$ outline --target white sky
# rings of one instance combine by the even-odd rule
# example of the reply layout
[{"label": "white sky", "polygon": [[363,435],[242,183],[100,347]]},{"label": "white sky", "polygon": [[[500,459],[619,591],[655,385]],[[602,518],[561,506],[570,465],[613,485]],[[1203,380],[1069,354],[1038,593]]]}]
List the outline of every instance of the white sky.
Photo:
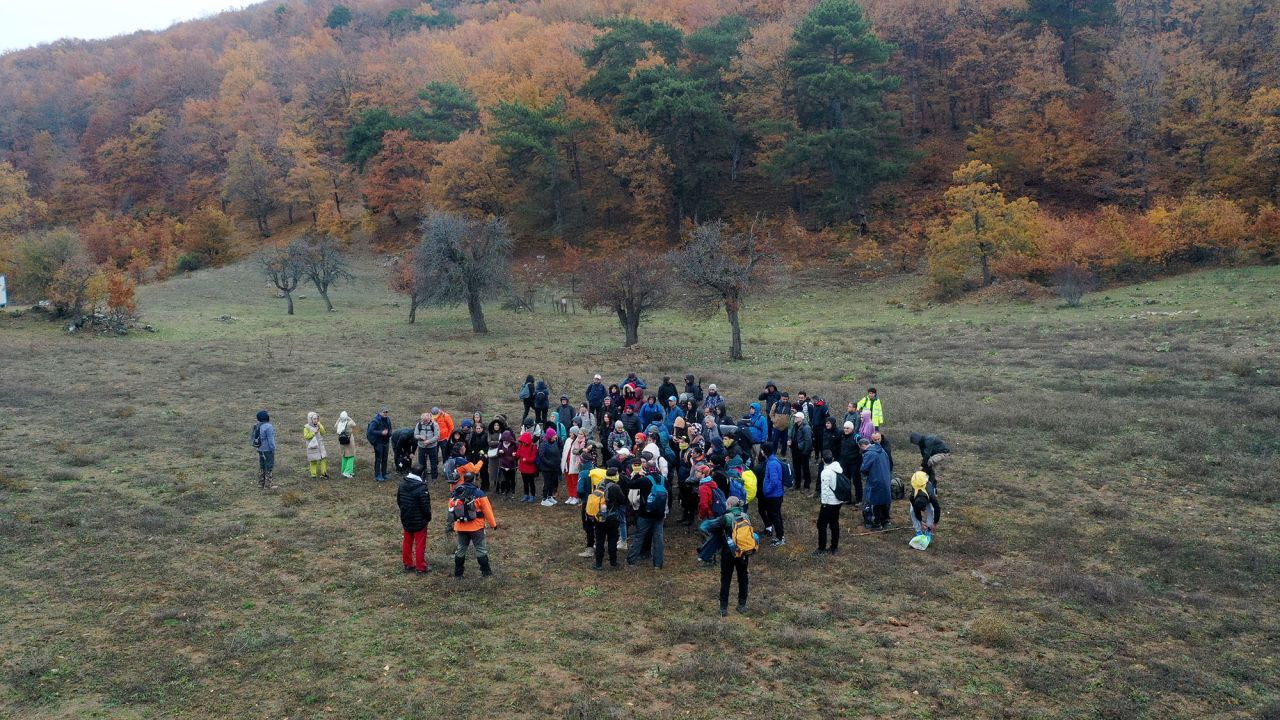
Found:
[{"label": "white sky", "polygon": [[201,17],[234,7],[242,7],[256,0],[97,0],[0,0],[0,52],[24,48],[64,38],[100,39],[142,30],[161,30],[177,22]]}]

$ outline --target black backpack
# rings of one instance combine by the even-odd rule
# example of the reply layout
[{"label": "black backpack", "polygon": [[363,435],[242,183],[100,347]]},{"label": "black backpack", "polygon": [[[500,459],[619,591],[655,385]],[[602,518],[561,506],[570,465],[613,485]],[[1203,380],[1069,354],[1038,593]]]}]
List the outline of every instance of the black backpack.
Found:
[{"label": "black backpack", "polygon": [[260,448],[262,444],[261,427],[262,423],[259,422],[255,424],[251,432],[251,442],[254,448]]},{"label": "black backpack", "polygon": [[465,522],[475,520],[477,516],[476,501],[476,493],[460,488],[451,495],[450,510],[451,518],[457,522]]},{"label": "black backpack", "polygon": [[849,477],[843,473],[837,473],[834,491],[835,498],[842,503],[850,503],[854,501],[852,484]]}]

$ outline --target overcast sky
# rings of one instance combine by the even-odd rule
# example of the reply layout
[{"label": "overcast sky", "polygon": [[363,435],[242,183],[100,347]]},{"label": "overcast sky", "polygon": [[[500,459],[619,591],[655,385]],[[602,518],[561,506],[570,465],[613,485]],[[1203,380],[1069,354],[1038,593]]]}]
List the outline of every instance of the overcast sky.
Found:
[{"label": "overcast sky", "polygon": [[0,53],[65,38],[100,39],[141,30],[160,30],[180,21],[197,18],[230,8],[251,5],[254,0],[110,0],[0,0]]}]

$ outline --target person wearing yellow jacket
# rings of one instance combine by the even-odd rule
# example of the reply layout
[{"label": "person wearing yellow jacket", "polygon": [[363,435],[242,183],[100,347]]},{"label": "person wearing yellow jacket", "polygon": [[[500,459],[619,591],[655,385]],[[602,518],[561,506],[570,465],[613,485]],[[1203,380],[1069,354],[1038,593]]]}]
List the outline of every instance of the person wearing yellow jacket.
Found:
[{"label": "person wearing yellow jacket", "polygon": [[458,579],[463,578],[465,561],[468,545],[475,547],[477,561],[483,577],[492,576],[485,533],[486,526],[495,529],[499,526],[487,495],[475,485],[476,473],[467,473],[462,481],[451,493],[448,506],[454,529],[457,536],[457,545],[454,556],[455,564],[454,576]]},{"label": "person wearing yellow jacket", "polygon": [[310,412],[302,432],[306,447],[306,454],[309,465],[309,472],[312,479],[322,477],[328,480],[327,463],[327,453],[323,438],[326,431],[316,412]]},{"label": "person wearing yellow jacket", "polygon": [[863,398],[859,400],[856,406],[856,410],[860,412],[865,410],[872,412],[872,422],[876,429],[881,428],[884,422],[884,418],[882,401],[878,398],[878,394],[876,388],[872,387],[867,389],[867,393]]}]

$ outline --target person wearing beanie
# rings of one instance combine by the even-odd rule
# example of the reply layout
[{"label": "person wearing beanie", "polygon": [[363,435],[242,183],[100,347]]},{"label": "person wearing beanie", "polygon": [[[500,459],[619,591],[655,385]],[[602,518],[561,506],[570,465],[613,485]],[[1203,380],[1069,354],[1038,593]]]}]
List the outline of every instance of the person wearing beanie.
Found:
[{"label": "person wearing beanie", "polygon": [[352,479],[355,474],[355,456],[352,429],[355,425],[346,411],[341,411],[335,426],[335,430],[342,453],[340,474],[343,478]]},{"label": "person wearing beanie", "polygon": [[421,477],[414,473],[407,473],[397,489],[397,499],[403,531],[402,554],[404,572],[408,573],[416,570],[419,575],[429,572],[430,568],[425,558],[427,535],[427,526],[431,519],[430,494]]},{"label": "person wearing beanie", "polygon": [[559,428],[563,428],[565,432],[559,432],[562,438],[566,436],[568,427],[572,425],[572,422],[576,412],[567,395],[561,395],[559,399],[559,403],[555,411],[555,421]]},{"label": "person wearing beanie", "polygon": [[[823,465],[819,481],[819,511],[817,519],[818,545],[814,555],[837,554],[840,536],[839,515],[842,504],[836,494],[838,478],[845,473],[840,463],[836,461],[830,450],[824,450],[821,459]],[[828,547],[828,532],[830,532],[830,544]]]},{"label": "person wearing beanie", "polygon": [[616,470],[609,469],[597,489],[603,491],[605,508],[603,514],[603,519],[595,519],[594,524],[595,535],[593,540],[594,570],[598,571],[602,570],[604,557],[607,551],[610,567],[618,568],[617,556],[619,545],[620,522],[618,511],[627,506],[627,498],[619,484],[619,476]]},{"label": "person wearing beanie", "polygon": [[251,443],[257,452],[259,461],[259,488],[264,490],[277,488],[273,481],[273,475],[276,446],[276,432],[274,426],[270,421],[269,413],[265,409],[259,411],[256,415],[257,422],[251,433]]},{"label": "person wearing beanie", "polygon": [[620,420],[614,422],[613,430],[609,435],[607,439],[607,447],[611,453],[616,453],[619,449],[631,447],[631,439],[625,428],[624,423]]},{"label": "person wearing beanie", "polygon": [[637,433],[641,432],[642,428],[640,420],[633,406],[625,406],[623,413],[619,419],[623,424],[625,430],[629,436],[633,436]]},{"label": "person wearing beanie", "polygon": [[[738,557],[727,546],[721,553],[721,567],[719,597],[719,612],[722,617],[728,614],[729,593],[734,573],[737,575],[737,601],[736,612],[745,613],[747,609],[749,582],[748,576],[749,554]],[[741,499],[733,495],[726,501],[727,511],[718,521],[720,535],[732,532],[734,524],[743,518],[751,522],[742,505]]]},{"label": "person wearing beanie", "polygon": [[564,476],[568,498],[565,504],[572,505],[577,505],[579,501],[578,494],[578,478],[581,462],[581,454],[586,446],[586,436],[579,426],[574,425],[569,428],[569,440],[562,445],[560,469]]},{"label": "person wearing beanie", "polygon": [[307,422],[302,430],[310,478],[315,479],[320,478],[329,479],[327,468],[327,452],[323,438],[326,431],[316,412],[309,412],[307,418]]},{"label": "person wearing beanie", "polygon": [[691,400],[695,403],[695,406],[703,404],[704,398],[704,393],[702,388],[693,374],[685,374],[685,378],[684,394],[688,395]]},{"label": "person wearing beanie", "polygon": [[872,530],[881,530],[890,528],[890,508],[892,500],[891,475],[887,456],[879,445],[873,444],[869,437],[861,437],[858,442],[863,454],[860,470],[866,477],[866,500],[873,508]]},{"label": "person wearing beanie", "polygon": [[420,420],[414,427],[414,437],[417,443],[418,453],[418,463],[417,474],[426,477],[428,460],[430,464],[430,477],[434,480],[439,478],[439,465],[441,461],[439,454],[439,446],[442,439],[448,440],[449,434],[443,433],[443,429],[430,413],[422,413]]},{"label": "person wearing beanie", "polygon": [[522,478],[523,488],[522,502],[529,503],[535,502],[538,447],[534,442],[532,434],[526,430],[519,437],[516,453],[518,461],[518,469]]},{"label": "person wearing beanie", "polygon": [[599,418],[604,408],[604,401],[608,395],[600,374],[595,374],[592,383],[587,386],[584,396],[590,412]]},{"label": "person wearing beanie", "polygon": [[927,473],[922,470],[914,473],[911,478],[911,490],[907,497],[910,507],[909,515],[913,525],[916,535],[928,535],[930,543],[941,513],[936,490],[930,481]]},{"label": "person wearing beanie", "polygon": [[455,566],[454,577],[461,580],[464,574],[465,560],[468,546],[475,546],[476,558],[483,577],[488,577],[492,575],[485,533],[486,526],[495,529],[499,527],[489,499],[486,494],[475,485],[476,477],[475,473],[467,473],[450,495],[449,508],[454,530],[457,536],[457,545],[454,555]]},{"label": "person wearing beanie", "polygon": [[542,505],[548,507],[557,504],[556,496],[560,478],[560,464],[562,453],[562,444],[555,430],[551,428],[547,428],[538,446],[536,460],[537,470],[541,474],[543,481]]},{"label": "person wearing beanie", "polygon": [[702,408],[704,413],[714,414],[717,422],[723,421],[727,415],[727,410],[725,398],[719,393],[717,384],[711,383],[708,387],[707,394],[702,403]]}]

